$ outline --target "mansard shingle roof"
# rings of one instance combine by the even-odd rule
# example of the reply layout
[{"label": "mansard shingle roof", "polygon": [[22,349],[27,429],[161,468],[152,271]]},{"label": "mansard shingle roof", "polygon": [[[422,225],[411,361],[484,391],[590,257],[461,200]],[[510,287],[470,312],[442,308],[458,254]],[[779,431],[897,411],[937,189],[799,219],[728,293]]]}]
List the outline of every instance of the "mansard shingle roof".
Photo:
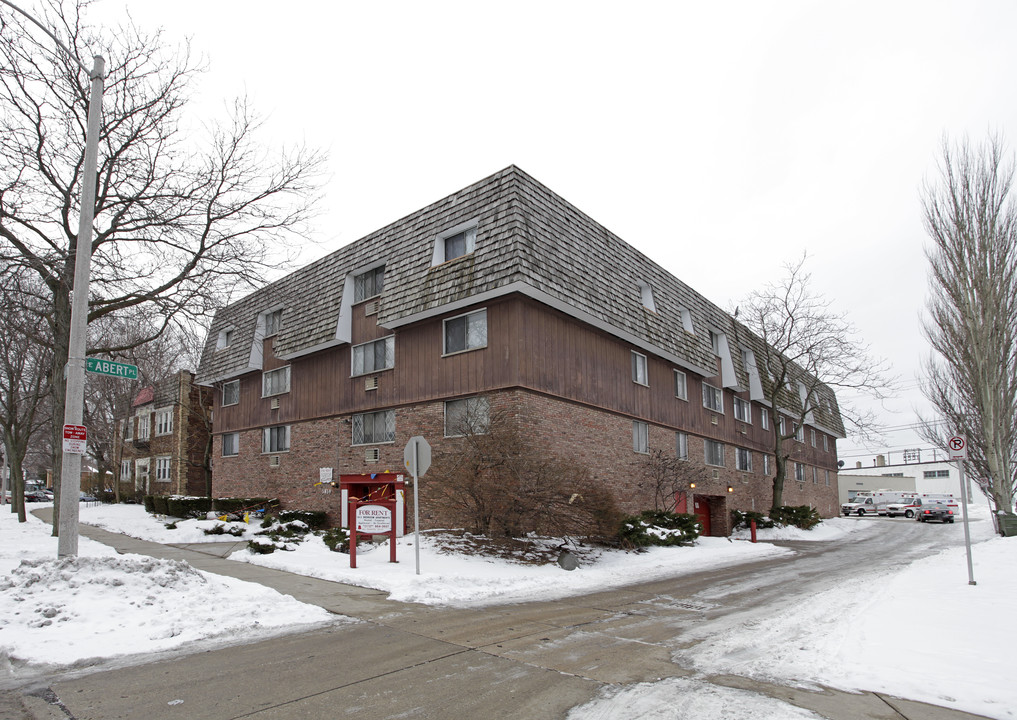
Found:
[{"label": "mansard shingle roof", "polygon": [[[513,165],[336,251],[218,312],[205,345],[198,380],[207,383],[230,378],[261,367],[258,314],[279,307],[284,308],[282,328],[274,340],[274,352],[280,357],[295,357],[347,341],[340,327],[347,278],[383,261],[385,265],[385,285],[377,318],[380,325],[393,328],[480,302],[497,295],[517,291],[557,308],[708,378],[718,374],[708,329],[745,341],[752,334],[742,325],[655,262]],[[468,223],[476,224],[475,252],[433,267],[435,241],[444,233]],[[725,386],[741,389],[750,387],[738,352],[733,353],[734,375],[725,379]],[[831,431],[844,435],[838,414],[816,420]],[[234,333],[229,348],[216,349],[220,331],[231,327]],[[644,307],[640,285],[651,288],[655,312]],[[683,311],[690,315],[695,333],[683,330]]]}]

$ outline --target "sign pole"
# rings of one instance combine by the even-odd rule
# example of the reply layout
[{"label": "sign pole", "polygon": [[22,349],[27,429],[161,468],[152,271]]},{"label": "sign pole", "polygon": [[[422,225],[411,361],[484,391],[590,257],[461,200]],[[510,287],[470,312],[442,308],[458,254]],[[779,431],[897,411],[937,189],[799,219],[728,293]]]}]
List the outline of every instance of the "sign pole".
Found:
[{"label": "sign pole", "polygon": [[965,461],[967,457],[967,448],[966,437],[957,435],[949,439],[949,451],[951,459],[956,459],[959,471],[962,501],[962,513],[969,580],[968,585],[976,585],[973,575],[973,568],[967,506],[968,502],[965,474]]},{"label": "sign pole", "polygon": [[415,574],[420,575],[420,551],[419,528],[419,497],[418,488],[419,484],[418,469],[418,444],[414,443],[412,458],[412,464],[414,508],[414,538],[415,560]]}]

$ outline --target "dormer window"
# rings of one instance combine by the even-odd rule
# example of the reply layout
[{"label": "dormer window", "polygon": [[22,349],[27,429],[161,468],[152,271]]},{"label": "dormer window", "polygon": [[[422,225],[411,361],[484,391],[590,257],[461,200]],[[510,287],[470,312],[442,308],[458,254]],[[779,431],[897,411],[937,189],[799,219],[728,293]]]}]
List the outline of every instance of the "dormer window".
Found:
[{"label": "dormer window", "polygon": [[264,337],[270,337],[276,335],[281,328],[283,309],[278,309],[264,314],[265,326],[265,332]]},{"label": "dormer window", "polygon": [[695,334],[691,313],[687,308],[679,308],[683,330],[690,334]]},{"label": "dormer window", "polygon": [[358,303],[380,295],[383,290],[384,284],[385,266],[383,265],[355,276],[354,281],[354,303]]},{"label": "dormer window", "polygon": [[228,348],[232,344],[234,333],[234,328],[227,328],[220,331],[217,338],[216,349],[220,350]]},{"label": "dormer window", "polygon": [[432,261],[432,267],[474,252],[476,243],[477,227],[475,222],[455,227],[444,233],[437,235]]},{"label": "dormer window", "polygon": [[640,292],[641,302],[644,308],[652,312],[656,312],[653,296],[652,288],[646,282],[639,281],[637,284]]}]

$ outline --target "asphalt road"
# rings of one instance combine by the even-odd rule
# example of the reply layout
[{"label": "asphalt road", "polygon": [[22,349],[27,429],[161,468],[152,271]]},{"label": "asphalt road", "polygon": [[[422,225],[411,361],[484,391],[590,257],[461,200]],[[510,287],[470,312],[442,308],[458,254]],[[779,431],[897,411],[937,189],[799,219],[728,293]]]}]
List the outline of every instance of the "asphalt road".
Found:
[{"label": "asphalt road", "polygon": [[[826,543],[785,543],[799,551],[793,558],[780,558],[561,600],[472,609],[449,609],[391,602],[381,593],[219,559],[225,548],[160,546],[83,527],[83,532],[126,551],[186,559],[198,568],[264,583],[357,621],[231,646],[207,644],[164,655],[108,662],[76,668],[8,668],[0,674],[0,718],[20,719],[173,719],[408,718],[435,719],[564,718],[569,709],[597,697],[605,688],[694,674],[683,662],[711,630],[777,611],[858,574],[860,568],[891,568],[936,551],[947,528],[900,520],[865,518],[857,522],[880,523],[879,533],[857,533],[847,541]],[[831,720],[882,719],[948,720],[975,716],[876,694],[794,689],[731,676],[709,676],[710,682],[761,692],[820,713]]]}]

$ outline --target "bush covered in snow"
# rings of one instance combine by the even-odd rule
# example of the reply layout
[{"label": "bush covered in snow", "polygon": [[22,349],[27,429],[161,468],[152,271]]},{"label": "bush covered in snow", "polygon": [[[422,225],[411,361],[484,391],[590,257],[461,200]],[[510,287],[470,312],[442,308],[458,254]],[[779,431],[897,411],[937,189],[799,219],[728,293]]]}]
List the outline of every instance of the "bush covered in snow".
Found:
[{"label": "bush covered in snow", "polygon": [[784,526],[794,526],[803,529],[808,530],[819,524],[822,520],[817,510],[807,505],[800,506],[784,506],[771,510],[771,518],[777,525]]},{"label": "bush covered in snow", "polygon": [[773,520],[758,512],[752,511],[743,512],[738,510],[731,510],[732,531],[750,528],[751,521],[755,520],[757,529],[766,529],[773,528],[775,524]]},{"label": "bush covered in snow", "polygon": [[622,521],[619,533],[619,537],[623,546],[632,547],[692,545],[701,534],[701,527],[695,515],[686,513],[678,513],[654,510],[647,510],[636,516],[627,517]]}]

